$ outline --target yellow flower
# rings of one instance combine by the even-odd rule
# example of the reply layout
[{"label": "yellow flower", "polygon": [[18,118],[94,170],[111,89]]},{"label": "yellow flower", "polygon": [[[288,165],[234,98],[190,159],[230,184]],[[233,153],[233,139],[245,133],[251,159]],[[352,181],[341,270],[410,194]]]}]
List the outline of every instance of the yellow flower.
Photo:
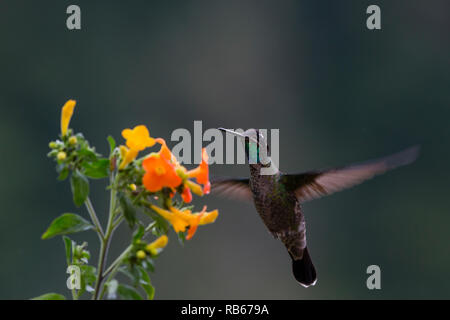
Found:
[{"label": "yellow flower", "polygon": [[120,148],[121,159],[122,159],[120,164],[119,169],[120,170],[124,169],[126,166],[136,158],[138,154],[138,150],[133,149],[129,149],[126,147],[122,145]]},{"label": "yellow flower", "polygon": [[136,256],[137,258],[143,260],[141,259],[145,259],[146,255],[145,251],[141,250],[139,250],[138,252],[137,250]]},{"label": "yellow flower", "polygon": [[165,235],[163,235],[151,243],[146,246],[146,251],[151,253],[152,255],[156,255],[158,252],[158,250],[163,248],[167,245],[168,241],[168,237]]},{"label": "yellow flower", "polygon": [[151,208],[164,218],[170,223],[171,223],[176,233],[177,232],[185,232],[187,227],[189,226],[189,222],[182,218],[178,215],[176,215],[169,211],[163,209],[154,205],[151,205]]},{"label": "yellow flower", "polygon": [[216,219],[218,215],[218,209],[210,212],[206,212],[206,205],[200,213],[193,213],[189,210],[184,210],[182,211],[173,207],[169,207],[170,211],[160,208],[154,205],[151,205],[151,208],[164,218],[170,223],[171,223],[176,233],[177,232],[185,232],[187,227],[189,227],[189,231],[186,239],[190,240],[195,233],[198,226],[213,223]]},{"label": "yellow flower", "polygon": [[68,100],[64,105],[62,109],[61,118],[61,135],[64,136],[67,134],[68,129],[71,118],[72,117],[74,108],[75,108],[76,102],[75,100]]},{"label": "yellow flower", "polygon": [[148,147],[152,147],[156,142],[154,138],[150,137],[149,131],[148,131],[147,127],[143,125],[139,125],[132,129],[123,129],[122,134],[123,138],[126,139],[126,143],[127,147],[133,150],[142,151]]},{"label": "yellow flower", "polygon": [[218,211],[216,208],[216,210],[209,212],[205,213],[201,218],[200,221],[200,225],[209,224],[215,222],[218,216]]}]

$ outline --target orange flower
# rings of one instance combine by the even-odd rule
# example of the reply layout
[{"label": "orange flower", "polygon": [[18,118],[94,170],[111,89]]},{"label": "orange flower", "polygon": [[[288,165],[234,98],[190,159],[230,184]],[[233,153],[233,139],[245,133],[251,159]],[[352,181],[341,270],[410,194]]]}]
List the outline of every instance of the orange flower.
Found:
[{"label": "orange flower", "polygon": [[143,125],[139,125],[132,129],[123,129],[122,134],[123,138],[126,139],[126,144],[130,149],[140,151],[144,150],[148,147],[152,147],[156,142],[154,138],[150,137],[149,131],[148,131],[147,127]]},{"label": "orange flower", "polygon": [[183,200],[183,202],[188,203],[190,203],[191,202],[193,197],[192,198],[192,194],[189,188],[185,186],[184,187],[183,191],[181,195],[181,196]]},{"label": "orange flower", "polygon": [[206,148],[202,148],[202,161],[198,167],[188,172],[188,176],[192,178],[192,177],[196,177],[197,182],[203,185],[203,192],[207,195],[210,191],[209,172],[208,161],[208,155],[206,151]]},{"label": "orange flower", "polygon": [[177,159],[173,156],[164,139],[160,138],[156,138],[155,141],[161,144],[161,148],[159,152],[160,155],[166,160],[176,165],[179,165]]},{"label": "orange flower", "polygon": [[157,154],[153,153],[143,161],[142,166],[146,172],[143,178],[143,184],[147,190],[151,192],[155,192],[160,190],[164,187],[174,188],[178,186],[182,183],[182,179],[176,174],[175,167],[172,163],[165,159],[164,155],[160,153]]},{"label": "orange flower", "polygon": [[188,233],[186,237],[186,240],[190,240],[193,237],[197,230],[198,226],[200,223],[202,217],[206,211],[206,206],[204,206],[201,212],[195,215],[194,218],[191,219],[191,223],[189,228]]}]

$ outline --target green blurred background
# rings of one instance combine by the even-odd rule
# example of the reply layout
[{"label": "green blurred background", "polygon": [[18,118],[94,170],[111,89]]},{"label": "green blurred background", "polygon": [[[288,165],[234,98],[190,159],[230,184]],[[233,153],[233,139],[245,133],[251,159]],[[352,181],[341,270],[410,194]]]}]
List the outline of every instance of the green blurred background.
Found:
[{"label": "green blurred background", "polygon": [[[422,154],[416,163],[392,172],[355,188],[305,205],[310,251],[318,272],[318,284],[306,290],[294,281],[288,256],[281,243],[270,237],[252,205],[210,196],[199,201],[221,211],[215,224],[200,229],[193,240],[182,247],[171,232],[172,241],[158,260],[152,279],[159,299],[181,298],[204,299],[311,299],[450,298],[449,171],[450,42],[448,38],[450,3],[446,1],[235,1],[0,1],[0,132],[1,136],[0,299],[22,299],[53,291],[67,294],[63,243],[60,238],[44,241],[39,238],[52,219],[63,212],[77,212],[87,217],[87,212],[72,205],[69,184],[57,181],[53,163],[46,156],[49,141],[55,139],[59,131],[59,109],[68,98],[76,99],[78,103],[71,127],[84,133],[100,152],[107,153],[106,135],[112,134],[119,142],[121,129],[143,123],[149,125],[151,134],[170,140],[170,133],[177,128],[193,129],[193,120],[202,120],[204,129],[221,126],[232,128],[280,128],[280,165],[282,170],[292,172],[351,163],[391,153],[417,143],[422,144]],[[382,9],[382,31],[369,31],[366,27],[366,7],[377,3]],[[71,4],[80,5],[82,13],[82,31],[69,31],[66,27],[66,7]],[[382,290],[369,291],[366,287],[366,267],[372,264],[380,265]],[[104,221],[108,200],[104,183],[92,185],[92,197]],[[245,175],[249,170],[243,165],[215,165],[210,168],[213,175]],[[127,243],[131,232],[124,223],[113,242],[111,258],[116,256]],[[91,252],[98,251],[96,235],[86,232],[73,237],[77,240],[88,239]]]}]

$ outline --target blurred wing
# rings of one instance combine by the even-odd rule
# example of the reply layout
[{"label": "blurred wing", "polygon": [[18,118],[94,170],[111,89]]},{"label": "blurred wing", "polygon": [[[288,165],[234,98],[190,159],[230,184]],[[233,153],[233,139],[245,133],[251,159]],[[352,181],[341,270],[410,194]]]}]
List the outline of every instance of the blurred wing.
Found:
[{"label": "blurred wing", "polygon": [[419,147],[415,146],[395,154],[382,158],[344,167],[317,171],[291,175],[283,175],[282,180],[288,189],[294,191],[300,202],[304,202],[322,197],[357,185],[375,176],[400,166],[406,165],[413,162],[417,157],[419,153]]},{"label": "blurred wing", "polygon": [[218,194],[223,195],[227,197],[242,200],[252,200],[252,193],[249,184],[249,179],[241,178],[243,179],[238,179],[220,178],[222,179],[215,178],[217,179],[212,179],[211,183],[212,187],[212,194]]}]

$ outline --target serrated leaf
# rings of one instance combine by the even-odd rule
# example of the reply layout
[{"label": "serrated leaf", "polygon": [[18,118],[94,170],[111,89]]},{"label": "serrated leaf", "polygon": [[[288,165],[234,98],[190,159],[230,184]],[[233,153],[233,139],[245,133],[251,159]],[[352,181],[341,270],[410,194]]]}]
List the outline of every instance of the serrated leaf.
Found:
[{"label": "serrated leaf", "polygon": [[61,295],[62,294],[52,293],[48,293],[31,299],[32,300],[66,300],[65,296]]},{"label": "serrated leaf", "polygon": [[63,240],[65,245],[65,249],[67,266],[71,265],[72,257],[72,249],[73,243],[71,239],[69,237],[63,236]]},{"label": "serrated leaf", "polygon": [[81,206],[86,200],[89,194],[89,182],[87,178],[81,173],[77,170],[75,170],[71,177],[71,187],[73,196],[73,200],[76,206]]},{"label": "serrated leaf", "polygon": [[109,169],[110,163],[109,159],[103,158],[93,162],[84,162],[83,164],[84,170],[84,174],[89,177],[95,179],[99,179],[103,178],[108,177],[109,173]]},{"label": "serrated leaf", "polygon": [[42,239],[48,239],[58,235],[69,234],[88,230],[94,227],[90,223],[83,218],[75,214],[70,213],[66,213],[55,219],[54,219],[46,231],[42,236]]},{"label": "serrated leaf", "polygon": [[112,154],[116,146],[116,142],[114,138],[112,136],[108,136],[107,139],[108,142],[110,147],[110,154]]},{"label": "serrated leaf", "polygon": [[136,289],[130,286],[122,284],[119,284],[117,290],[117,294],[118,292],[119,296],[126,300],[143,300],[141,296]]},{"label": "serrated leaf", "polygon": [[139,283],[142,288],[143,288],[147,295],[147,300],[153,300],[154,296],[155,290],[151,283],[150,278],[148,274],[144,268],[140,267],[139,266],[139,270],[141,274],[141,277]]}]

